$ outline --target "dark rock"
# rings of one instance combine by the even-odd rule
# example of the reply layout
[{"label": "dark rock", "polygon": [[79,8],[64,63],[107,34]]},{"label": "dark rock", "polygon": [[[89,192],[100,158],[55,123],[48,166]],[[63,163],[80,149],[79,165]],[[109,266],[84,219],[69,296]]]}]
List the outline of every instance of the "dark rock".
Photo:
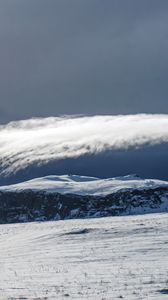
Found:
[{"label": "dark rock", "polygon": [[26,222],[31,221],[58,220],[60,219],[83,218],[98,217],[113,216],[148,212],[161,211],[165,210],[168,205],[164,205],[161,209],[162,202],[168,201],[168,188],[155,188],[157,189],[122,191],[104,196],[94,196],[86,195],[84,196],[72,194],[66,194],[39,192],[28,191],[12,192],[0,192],[0,223]]}]

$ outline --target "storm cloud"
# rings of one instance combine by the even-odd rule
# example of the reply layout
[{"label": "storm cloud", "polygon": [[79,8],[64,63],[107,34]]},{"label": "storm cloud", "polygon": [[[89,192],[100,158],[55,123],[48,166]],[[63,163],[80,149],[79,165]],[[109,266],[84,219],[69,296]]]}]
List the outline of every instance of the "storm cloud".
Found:
[{"label": "storm cloud", "polygon": [[[155,175],[154,169],[157,165],[158,178],[160,175],[158,166],[166,163],[168,139],[168,115],[156,115],[138,114],[140,115],[98,116],[87,117],[85,116],[71,117],[43,118],[12,122],[6,125],[0,126],[0,179],[12,176],[24,170],[24,176],[32,177],[38,175],[48,175],[62,173],[62,174],[79,172],[85,175],[94,175],[103,176],[104,174],[108,175],[111,168],[111,175],[124,175],[130,171],[138,171],[139,167],[143,168],[143,174],[149,174],[147,171],[149,162],[154,165],[149,169]],[[105,174],[103,169],[98,162],[99,159],[106,170]],[[141,154],[141,158],[138,158],[139,153]]]},{"label": "storm cloud", "polygon": [[24,118],[65,114],[125,114],[145,112],[150,113],[168,113],[168,91],[167,87],[168,75],[168,20],[168,0],[144,0],[140,1],[130,0],[85,1],[73,0],[69,1],[63,0],[31,0],[27,1],[19,0],[12,1],[8,0],[1,0],[0,6],[0,123]]}]

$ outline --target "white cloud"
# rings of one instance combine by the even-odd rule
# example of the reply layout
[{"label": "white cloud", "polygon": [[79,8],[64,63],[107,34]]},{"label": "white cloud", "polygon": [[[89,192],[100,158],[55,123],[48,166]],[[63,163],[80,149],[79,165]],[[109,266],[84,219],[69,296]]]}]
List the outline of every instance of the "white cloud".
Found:
[{"label": "white cloud", "polygon": [[22,121],[12,122],[6,125],[0,126],[0,174],[3,175],[23,169],[34,163],[44,164],[49,161],[66,158],[77,157],[84,154],[101,152],[106,150],[123,149],[127,149],[130,147],[140,147],[147,144],[156,144],[168,142],[168,115],[156,115],[139,114],[135,115],[101,116],[94,116],[88,117],[84,116],[74,117],[57,117],[33,119]]}]

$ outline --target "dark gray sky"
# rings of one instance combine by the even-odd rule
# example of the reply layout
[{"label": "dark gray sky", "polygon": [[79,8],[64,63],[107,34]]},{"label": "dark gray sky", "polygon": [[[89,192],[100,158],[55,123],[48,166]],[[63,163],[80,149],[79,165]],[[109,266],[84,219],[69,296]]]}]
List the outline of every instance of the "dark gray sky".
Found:
[{"label": "dark gray sky", "polygon": [[62,114],[109,114],[146,112],[159,113],[168,113],[168,0],[162,0],[85,0],[0,0],[0,123],[15,119],[20,119],[35,116],[46,116]]}]

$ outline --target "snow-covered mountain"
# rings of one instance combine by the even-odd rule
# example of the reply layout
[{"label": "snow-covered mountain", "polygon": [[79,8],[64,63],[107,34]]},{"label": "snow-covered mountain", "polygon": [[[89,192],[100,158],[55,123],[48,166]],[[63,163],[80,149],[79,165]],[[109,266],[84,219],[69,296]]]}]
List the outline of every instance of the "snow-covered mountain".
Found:
[{"label": "snow-covered mountain", "polygon": [[121,177],[112,178],[104,179],[100,179],[95,177],[91,177],[75,175],[66,175],[58,176],[54,175],[37,178],[22,183],[6,186],[0,187],[0,191],[17,192],[29,191],[38,192],[54,193],[67,194],[87,195],[98,196],[103,196],[114,193],[134,190],[143,190],[154,189],[162,187],[168,188],[168,182],[166,181],[150,179],[142,179],[138,176],[133,174]]},{"label": "snow-covered mountain", "polygon": [[74,175],[69,175],[57,176],[56,175],[38,178],[18,184],[0,187],[0,223],[41,220],[54,220],[74,218],[83,218],[103,216],[121,215],[142,213],[151,212],[162,212],[168,210],[168,182],[159,180],[149,179],[142,179],[136,175],[131,175],[120,177],[105,179]]}]

